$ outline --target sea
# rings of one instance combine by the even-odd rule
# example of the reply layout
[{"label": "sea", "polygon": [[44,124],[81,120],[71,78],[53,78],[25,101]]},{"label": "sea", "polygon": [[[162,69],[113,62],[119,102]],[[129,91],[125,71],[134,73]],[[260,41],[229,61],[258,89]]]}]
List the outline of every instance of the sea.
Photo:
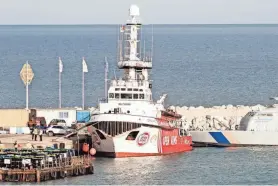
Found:
[{"label": "sea", "polygon": [[[157,99],[164,93],[168,94],[166,105],[192,106],[241,105],[272,104],[268,97],[278,96],[278,25],[145,25],[142,31],[142,42],[145,41],[145,46],[146,56],[151,53],[153,35],[153,68],[150,74],[153,81],[153,97]],[[20,77],[21,68],[28,61],[34,72],[34,77],[29,88],[29,106],[35,108],[57,108],[59,104],[59,75],[58,60],[60,56],[63,62],[62,83],[62,107],[73,107],[82,105],[82,56],[87,61],[88,71],[85,75],[85,107],[95,107],[100,99],[104,97],[105,56],[109,64],[109,79],[122,77],[123,72],[117,69],[117,48],[119,25],[75,25],[49,26],[0,26],[0,87],[0,108],[25,108],[25,87]],[[98,158],[94,159],[95,169],[95,174],[86,176],[50,181],[44,184],[63,185],[126,184],[251,184],[278,184],[278,147],[243,147],[241,148],[195,148],[193,151],[179,154],[155,157],[125,158],[120,159]]]},{"label": "sea", "polygon": [[[147,25],[142,27],[142,43],[146,44],[140,48],[142,52],[147,51],[141,56],[149,56],[153,44],[153,68],[149,74],[152,81],[153,96],[156,100],[164,93],[169,94],[165,105],[195,106],[238,105],[272,104],[268,97],[278,96],[278,25]],[[59,79],[58,58],[61,57],[63,64],[63,70],[61,77],[62,107],[82,107],[82,56],[87,61],[88,71],[85,75],[85,107],[95,107],[101,98],[105,97],[105,70],[105,56],[109,65],[109,79],[120,78],[124,73],[117,68],[117,47],[120,25],[75,25],[49,26],[0,26],[0,72],[1,76],[0,83],[0,108],[24,108],[26,100],[25,86],[20,77],[20,72],[23,65],[28,61],[34,71],[34,77],[29,88],[29,106],[39,108],[57,108],[59,104]]]}]

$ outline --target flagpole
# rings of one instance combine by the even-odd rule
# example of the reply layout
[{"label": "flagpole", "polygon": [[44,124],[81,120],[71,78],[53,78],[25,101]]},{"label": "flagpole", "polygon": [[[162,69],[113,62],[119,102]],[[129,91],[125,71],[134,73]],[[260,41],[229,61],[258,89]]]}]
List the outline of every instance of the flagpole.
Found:
[{"label": "flagpole", "polygon": [[59,56],[59,108],[61,108],[61,59]]},{"label": "flagpole", "polygon": [[82,109],[84,110],[85,105],[84,107],[85,103],[85,96],[84,93],[85,95],[84,90],[84,79],[85,79],[84,75],[84,71],[82,68]]},{"label": "flagpole", "polygon": [[108,94],[107,96],[108,92],[108,88],[107,86],[108,76],[107,78],[108,74],[108,66],[107,57],[105,57],[105,98],[108,103]]},{"label": "flagpole", "polygon": [[61,108],[61,73],[59,70],[59,108]]},{"label": "flagpole", "polygon": [[61,95],[62,94],[61,87],[61,73],[59,70],[59,108],[63,107],[62,106]]},{"label": "flagpole", "polygon": [[84,57],[82,59],[82,108],[84,111],[85,107],[85,72],[88,72],[88,68]]}]

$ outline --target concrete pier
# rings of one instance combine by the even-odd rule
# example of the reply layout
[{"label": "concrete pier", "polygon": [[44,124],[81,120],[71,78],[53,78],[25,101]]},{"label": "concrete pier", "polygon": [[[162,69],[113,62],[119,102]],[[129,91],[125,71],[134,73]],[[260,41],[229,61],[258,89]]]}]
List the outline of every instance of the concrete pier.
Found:
[{"label": "concrete pier", "polygon": [[1,144],[1,148],[14,148],[14,145],[15,141],[17,142],[18,146],[18,148],[29,148],[26,146],[30,145],[34,147],[36,150],[36,148],[40,148],[53,147],[54,144],[57,144],[59,146],[60,143],[65,143],[65,148],[67,149],[71,149],[73,148],[73,144],[72,140],[69,140],[64,138],[60,138],[57,136],[51,137],[44,135],[43,136],[43,140],[41,141],[39,141],[39,137],[37,137],[37,141],[32,141],[32,135],[28,134],[1,134],[0,137]]}]

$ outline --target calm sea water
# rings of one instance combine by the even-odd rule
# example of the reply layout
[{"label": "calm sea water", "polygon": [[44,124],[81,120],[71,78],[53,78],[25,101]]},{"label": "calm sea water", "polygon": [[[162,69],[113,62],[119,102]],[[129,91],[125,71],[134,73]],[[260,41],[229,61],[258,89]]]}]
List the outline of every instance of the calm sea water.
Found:
[{"label": "calm sea water", "polygon": [[[234,25],[230,26],[224,25],[200,25],[196,26],[176,25],[154,25],[154,61],[151,76],[153,80],[153,89],[154,97],[158,98],[162,93],[168,93],[168,99],[167,104],[190,105],[196,106],[201,105],[206,106],[228,104],[242,104],[247,105],[271,103],[267,99],[278,94],[278,25]],[[82,102],[81,90],[82,86],[81,57],[85,56],[90,71],[85,75],[85,91],[86,106],[95,106],[99,98],[104,97],[104,57],[108,56],[109,66],[109,76],[113,78],[116,65],[116,50],[118,27],[113,25],[106,26],[0,26],[0,61],[1,65],[0,72],[1,76],[0,83],[0,108],[6,108],[25,107],[25,88],[19,76],[22,65],[28,60],[35,72],[35,76],[30,88],[30,107],[58,107],[58,56],[61,56],[64,64],[64,71],[62,75],[62,105],[68,107],[81,106]],[[150,44],[150,26],[145,26],[143,33],[148,44]],[[122,72],[116,70],[118,78]]]},{"label": "calm sea water", "polygon": [[115,159],[99,158],[95,160],[95,174],[79,177],[74,177],[63,180],[58,180],[45,182],[42,184],[57,185],[90,185],[115,184],[120,185],[124,184],[128,185],[132,184],[136,185],[175,184],[181,185],[188,184],[204,185],[227,184],[240,185],[244,184],[253,185],[278,184],[278,174],[277,170],[278,162],[278,156],[277,147],[255,147],[253,148],[236,148],[232,149],[218,148],[198,148],[191,152],[181,154],[158,157],[149,157],[131,158]]}]

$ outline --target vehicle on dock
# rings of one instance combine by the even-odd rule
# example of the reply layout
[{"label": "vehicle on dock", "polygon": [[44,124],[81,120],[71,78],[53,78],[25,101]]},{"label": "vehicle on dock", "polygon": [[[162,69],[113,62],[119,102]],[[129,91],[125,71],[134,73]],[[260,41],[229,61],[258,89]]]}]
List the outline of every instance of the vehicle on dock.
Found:
[{"label": "vehicle on dock", "polygon": [[75,129],[71,129],[71,128],[59,125],[53,125],[49,127],[46,130],[46,134],[49,136],[60,135],[64,135],[68,134],[75,131],[73,130]]},{"label": "vehicle on dock", "polygon": [[142,25],[138,18],[139,14],[139,8],[135,5],[130,6],[130,14],[131,20],[128,21],[126,25],[120,28],[118,52],[118,67],[124,70],[124,77],[120,79],[115,78],[111,83],[108,92],[106,87],[105,95],[106,93],[105,101],[100,101],[98,109],[92,112],[91,119],[87,125],[89,133],[92,135],[92,145],[96,150],[96,156],[115,157],[123,157],[146,156],[162,155],[192,151],[192,141],[191,137],[183,127],[183,123],[180,115],[171,110],[164,109],[164,101],[167,95],[163,94],[157,102],[153,101],[152,92],[152,84],[150,79],[148,70],[152,68],[152,56],[146,58],[146,53],[142,54],[141,49],[142,34],[140,30]]},{"label": "vehicle on dock", "polygon": [[228,130],[222,131],[218,130],[212,131],[191,131],[193,143],[199,146],[218,146],[222,147],[239,146],[278,146],[278,108],[276,104],[272,106],[261,110],[248,112],[241,120],[238,130]]},{"label": "vehicle on dock", "polygon": [[63,119],[52,119],[48,125],[48,127],[55,125],[66,126],[67,126],[66,121]]}]

